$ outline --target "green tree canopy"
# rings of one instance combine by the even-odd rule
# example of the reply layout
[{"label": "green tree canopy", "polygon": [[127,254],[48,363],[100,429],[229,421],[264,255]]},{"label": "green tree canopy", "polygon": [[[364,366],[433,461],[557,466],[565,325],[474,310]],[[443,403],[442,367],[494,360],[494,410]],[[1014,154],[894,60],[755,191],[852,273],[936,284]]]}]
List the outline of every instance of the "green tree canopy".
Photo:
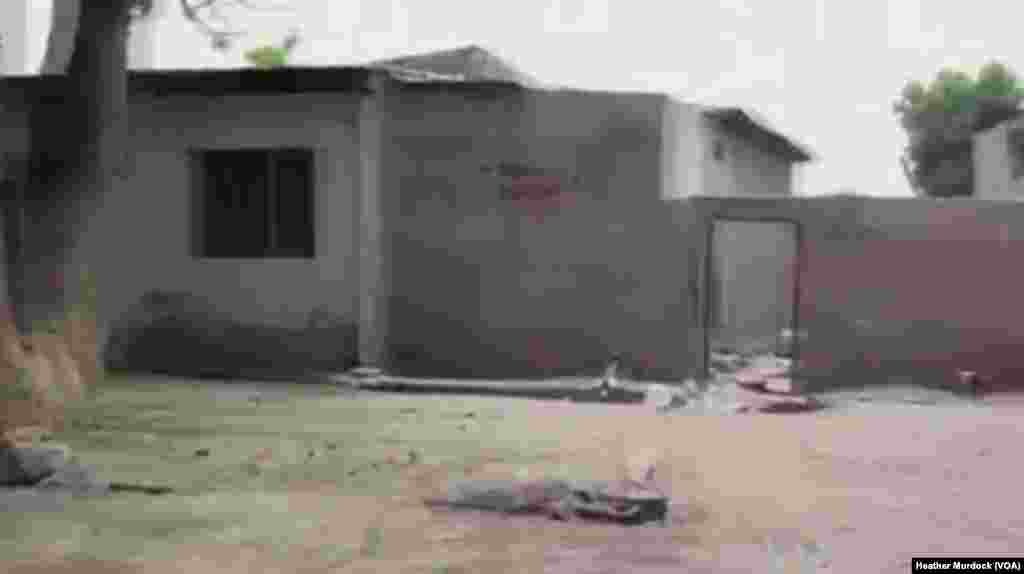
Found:
[{"label": "green tree canopy", "polygon": [[248,62],[255,67],[263,69],[268,69],[288,66],[293,49],[297,45],[299,38],[297,32],[291,32],[284,40],[280,46],[264,46],[252,49],[245,53],[245,57]]},{"label": "green tree canopy", "polygon": [[1016,74],[1004,64],[994,61],[984,65],[975,79],[960,71],[948,68],[940,70],[930,84],[914,81],[907,83],[893,108],[908,136],[909,141],[903,160],[912,185],[917,193],[933,197],[965,197],[973,195],[973,133],[993,126],[1016,114],[1024,95],[1024,88]]}]

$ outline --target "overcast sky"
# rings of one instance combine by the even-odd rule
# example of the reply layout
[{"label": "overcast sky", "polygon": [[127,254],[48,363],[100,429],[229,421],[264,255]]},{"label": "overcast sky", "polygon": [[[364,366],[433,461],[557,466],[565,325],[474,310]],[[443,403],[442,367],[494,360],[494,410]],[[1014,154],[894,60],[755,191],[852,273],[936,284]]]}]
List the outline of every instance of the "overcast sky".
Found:
[{"label": "overcast sky", "polygon": [[475,43],[492,50],[542,81],[585,88],[666,92],[686,100],[753,107],[787,134],[810,147],[821,159],[804,171],[800,192],[811,194],[831,193],[842,187],[873,195],[910,195],[898,158],[906,139],[891,109],[903,85],[910,79],[929,79],[944,65],[959,66],[973,74],[987,59],[999,59],[1024,72],[1024,54],[1019,37],[1024,10],[1019,3],[1002,1],[886,0],[722,0],[718,2],[667,2],[663,0],[519,0],[499,3],[462,0],[255,0],[291,8],[236,17],[236,23],[250,32],[248,38],[228,55],[214,54],[174,9],[151,23],[159,41],[154,56],[158,67],[242,66],[244,47],[279,40],[292,28],[300,29],[304,40],[297,50],[295,64],[352,64],[372,59]]}]

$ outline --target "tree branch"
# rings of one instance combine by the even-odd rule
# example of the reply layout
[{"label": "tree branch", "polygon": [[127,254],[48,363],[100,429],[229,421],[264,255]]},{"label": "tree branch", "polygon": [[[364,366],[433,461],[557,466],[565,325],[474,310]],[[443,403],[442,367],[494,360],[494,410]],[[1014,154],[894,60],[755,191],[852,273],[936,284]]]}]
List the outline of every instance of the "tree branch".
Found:
[{"label": "tree branch", "polygon": [[193,23],[202,33],[210,38],[217,49],[226,49],[231,39],[245,34],[244,31],[230,28],[229,18],[222,13],[224,8],[236,7],[249,10],[259,10],[268,11],[289,9],[287,3],[274,5],[254,2],[250,0],[179,0],[182,11],[187,20]]}]

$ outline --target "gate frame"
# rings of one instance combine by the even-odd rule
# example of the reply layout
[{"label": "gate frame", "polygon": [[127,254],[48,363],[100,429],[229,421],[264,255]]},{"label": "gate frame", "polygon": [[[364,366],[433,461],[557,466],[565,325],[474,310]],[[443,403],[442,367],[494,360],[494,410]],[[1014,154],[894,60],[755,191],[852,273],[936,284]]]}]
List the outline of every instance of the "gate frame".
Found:
[{"label": "gate frame", "polygon": [[711,267],[714,260],[714,231],[716,222],[781,223],[790,225],[795,230],[794,237],[796,244],[794,260],[793,300],[791,327],[794,333],[792,344],[792,363],[795,369],[799,363],[801,354],[800,301],[802,275],[805,270],[804,234],[803,225],[799,219],[791,217],[760,217],[740,214],[732,216],[726,212],[716,212],[709,216],[705,231],[705,243],[703,273],[704,277],[703,284],[705,293],[701,315],[703,338],[703,365],[701,370],[704,380],[710,380],[711,331],[712,311],[710,298],[713,291]]}]

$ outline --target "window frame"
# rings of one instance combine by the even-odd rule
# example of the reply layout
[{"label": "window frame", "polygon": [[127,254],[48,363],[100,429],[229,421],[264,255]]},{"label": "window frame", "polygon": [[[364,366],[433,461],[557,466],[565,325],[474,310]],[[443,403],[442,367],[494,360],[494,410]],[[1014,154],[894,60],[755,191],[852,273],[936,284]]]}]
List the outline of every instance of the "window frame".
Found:
[{"label": "window frame", "polygon": [[[293,146],[256,146],[250,147],[218,148],[192,148],[188,150],[192,192],[191,227],[191,242],[190,251],[193,258],[211,260],[261,260],[270,259],[311,260],[317,257],[317,229],[316,214],[317,192],[317,150],[311,147]],[[251,254],[232,253],[231,249],[211,248],[211,239],[208,235],[210,195],[209,184],[210,180],[209,157],[215,154],[250,153],[254,152],[264,154],[263,180],[266,184],[266,191],[263,198],[265,245]],[[300,154],[304,157],[305,181],[305,205],[308,228],[302,232],[306,236],[301,247],[280,247],[281,230],[288,226],[279,218],[280,176],[279,164],[284,154]]]},{"label": "window frame", "polygon": [[1010,163],[1011,179],[1015,181],[1024,177],[1024,128],[1015,128],[1007,131],[1006,147]]}]

